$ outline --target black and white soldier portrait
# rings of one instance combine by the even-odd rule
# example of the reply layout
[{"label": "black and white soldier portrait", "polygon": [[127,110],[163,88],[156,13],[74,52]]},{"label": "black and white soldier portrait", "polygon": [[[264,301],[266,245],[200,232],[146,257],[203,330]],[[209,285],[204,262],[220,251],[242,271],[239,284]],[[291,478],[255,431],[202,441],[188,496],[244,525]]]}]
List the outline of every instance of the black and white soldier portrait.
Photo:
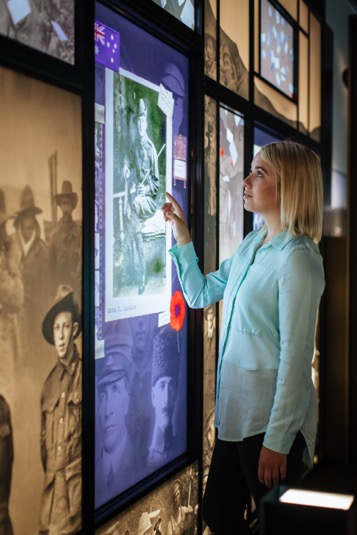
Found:
[{"label": "black and white soldier portrait", "polygon": [[170,326],[166,326],[158,332],[154,339],[152,360],[151,393],[151,400],[154,411],[155,417],[150,439],[147,461],[152,471],[166,464],[172,459],[178,456],[184,445],[177,440],[174,424],[174,413],[179,385],[180,358],[180,354],[177,343],[177,334]]},{"label": "black and white soldier portrait", "polygon": [[127,317],[124,307],[130,307],[132,317],[147,312],[153,303],[152,296],[155,296],[153,313],[160,310],[169,298],[169,282],[171,274],[171,263],[167,260],[165,247],[168,243],[169,235],[161,218],[161,209],[172,174],[171,160],[173,140],[172,133],[174,99],[171,95],[172,109],[168,111],[167,98],[168,90],[161,86],[156,86],[126,73],[106,72],[107,94],[111,91],[115,112],[113,121],[105,123],[106,154],[111,154],[106,163],[106,209],[103,224],[103,235],[106,270],[105,320],[110,321]]},{"label": "black and white soldier portrait", "polygon": [[96,484],[95,491],[95,502],[97,507],[108,501],[138,481],[141,476],[137,461],[139,452],[135,441],[128,427],[128,413],[131,394],[132,374],[132,365],[130,357],[131,345],[131,332],[129,326],[122,320],[119,331],[105,332],[104,357],[96,360],[97,410],[97,419],[100,436],[96,450],[95,473]]},{"label": "black and white soldier portrait", "polygon": [[138,257],[138,293],[143,294],[146,285],[147,271],[143,240],[142,228],[145,221],[154,215],[157,209],[157,197],[159,186],[158,155],[154,144],[148,135],[148,119],[147,106],[144,99],[139,99],[138,109],[133,119],[137,127],[137,135],[132,149],[129,154],[129,159],[124,158],[123,167],[123,174],[125,181],[124,216],[126,221],[126,238],[129,243],[129,253],[133,261],[135,252],[132,247],[136,248],[136,253]]}]

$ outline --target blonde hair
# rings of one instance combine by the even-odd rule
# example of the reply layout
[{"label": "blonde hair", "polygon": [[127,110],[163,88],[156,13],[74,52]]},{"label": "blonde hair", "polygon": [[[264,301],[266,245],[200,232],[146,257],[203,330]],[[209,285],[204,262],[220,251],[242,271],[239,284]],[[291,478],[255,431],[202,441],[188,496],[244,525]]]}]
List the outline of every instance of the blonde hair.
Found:
[{"label": "blonde hair", "polygon": [[321,164],[318,155],[305,145],[289,140],[278,142],[273,142],[262,147],[259,153],[260,157],[272,166],[277,178],[277,185],[280,189],[281,203],[281,218],[282,230],[286,230],[293,235],[299,236],[304,235],[310,237],[316,244],[320,241],[322,234],[323,206],[323,184]]}]

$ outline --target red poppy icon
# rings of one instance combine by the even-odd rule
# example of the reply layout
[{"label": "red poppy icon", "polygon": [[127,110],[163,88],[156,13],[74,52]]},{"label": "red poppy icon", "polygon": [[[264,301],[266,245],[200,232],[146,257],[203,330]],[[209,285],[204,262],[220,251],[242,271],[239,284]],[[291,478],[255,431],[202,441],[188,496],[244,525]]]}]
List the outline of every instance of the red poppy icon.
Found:
[{"label": "red poppy icon", "polygon": [[185,301],[182,292],[176,290],[171,298],[170,307],[170,323],[173,329],[177,331],[181,330],[183,326],[186,312]]}]

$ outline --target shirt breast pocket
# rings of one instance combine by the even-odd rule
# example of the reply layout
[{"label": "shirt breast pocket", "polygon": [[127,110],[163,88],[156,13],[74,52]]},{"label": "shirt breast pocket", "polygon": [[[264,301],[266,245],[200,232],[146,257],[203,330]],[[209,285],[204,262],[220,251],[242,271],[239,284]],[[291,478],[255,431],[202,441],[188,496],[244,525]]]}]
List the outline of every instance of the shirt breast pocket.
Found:
[{"label": "shirt breast pocket", "polygon": [[44,415],[45,423],[45,429],[43,429],[44,434],[45,432],[46,448],[47,451],[51,449],[54,445],[56,440],[56,434],[54,414],[57,407],[59,403],[59,395],[53,395],[46,398],[43,402],[42,406],[42,410]]}]

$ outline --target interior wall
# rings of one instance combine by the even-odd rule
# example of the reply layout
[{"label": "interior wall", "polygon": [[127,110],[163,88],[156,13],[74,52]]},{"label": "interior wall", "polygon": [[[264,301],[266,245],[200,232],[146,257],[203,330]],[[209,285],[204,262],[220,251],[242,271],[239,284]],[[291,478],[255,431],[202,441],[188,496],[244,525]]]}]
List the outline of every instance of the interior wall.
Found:
[{"label": "interior wall", "polygon": [[343,73],[348,67],[349,58],[348,39],[348,17],[356,10],[349,1],[337,2],[333,0],[326,0],[326,21],[333,33],[333,121],[332,144],[331,195],[330,205],[325,207],[325,237],[322,243],[325,268],[326,286],[323,302],[322,321],[321,374],[321,393],[320,456],[325,459],[344,463],[348,463],[348,443],[349,349],[348,345],[349,327],[348,309],[349,295],[348,272],[348,233],[346,217],[348,198],[348,89],[342,78]]}]

